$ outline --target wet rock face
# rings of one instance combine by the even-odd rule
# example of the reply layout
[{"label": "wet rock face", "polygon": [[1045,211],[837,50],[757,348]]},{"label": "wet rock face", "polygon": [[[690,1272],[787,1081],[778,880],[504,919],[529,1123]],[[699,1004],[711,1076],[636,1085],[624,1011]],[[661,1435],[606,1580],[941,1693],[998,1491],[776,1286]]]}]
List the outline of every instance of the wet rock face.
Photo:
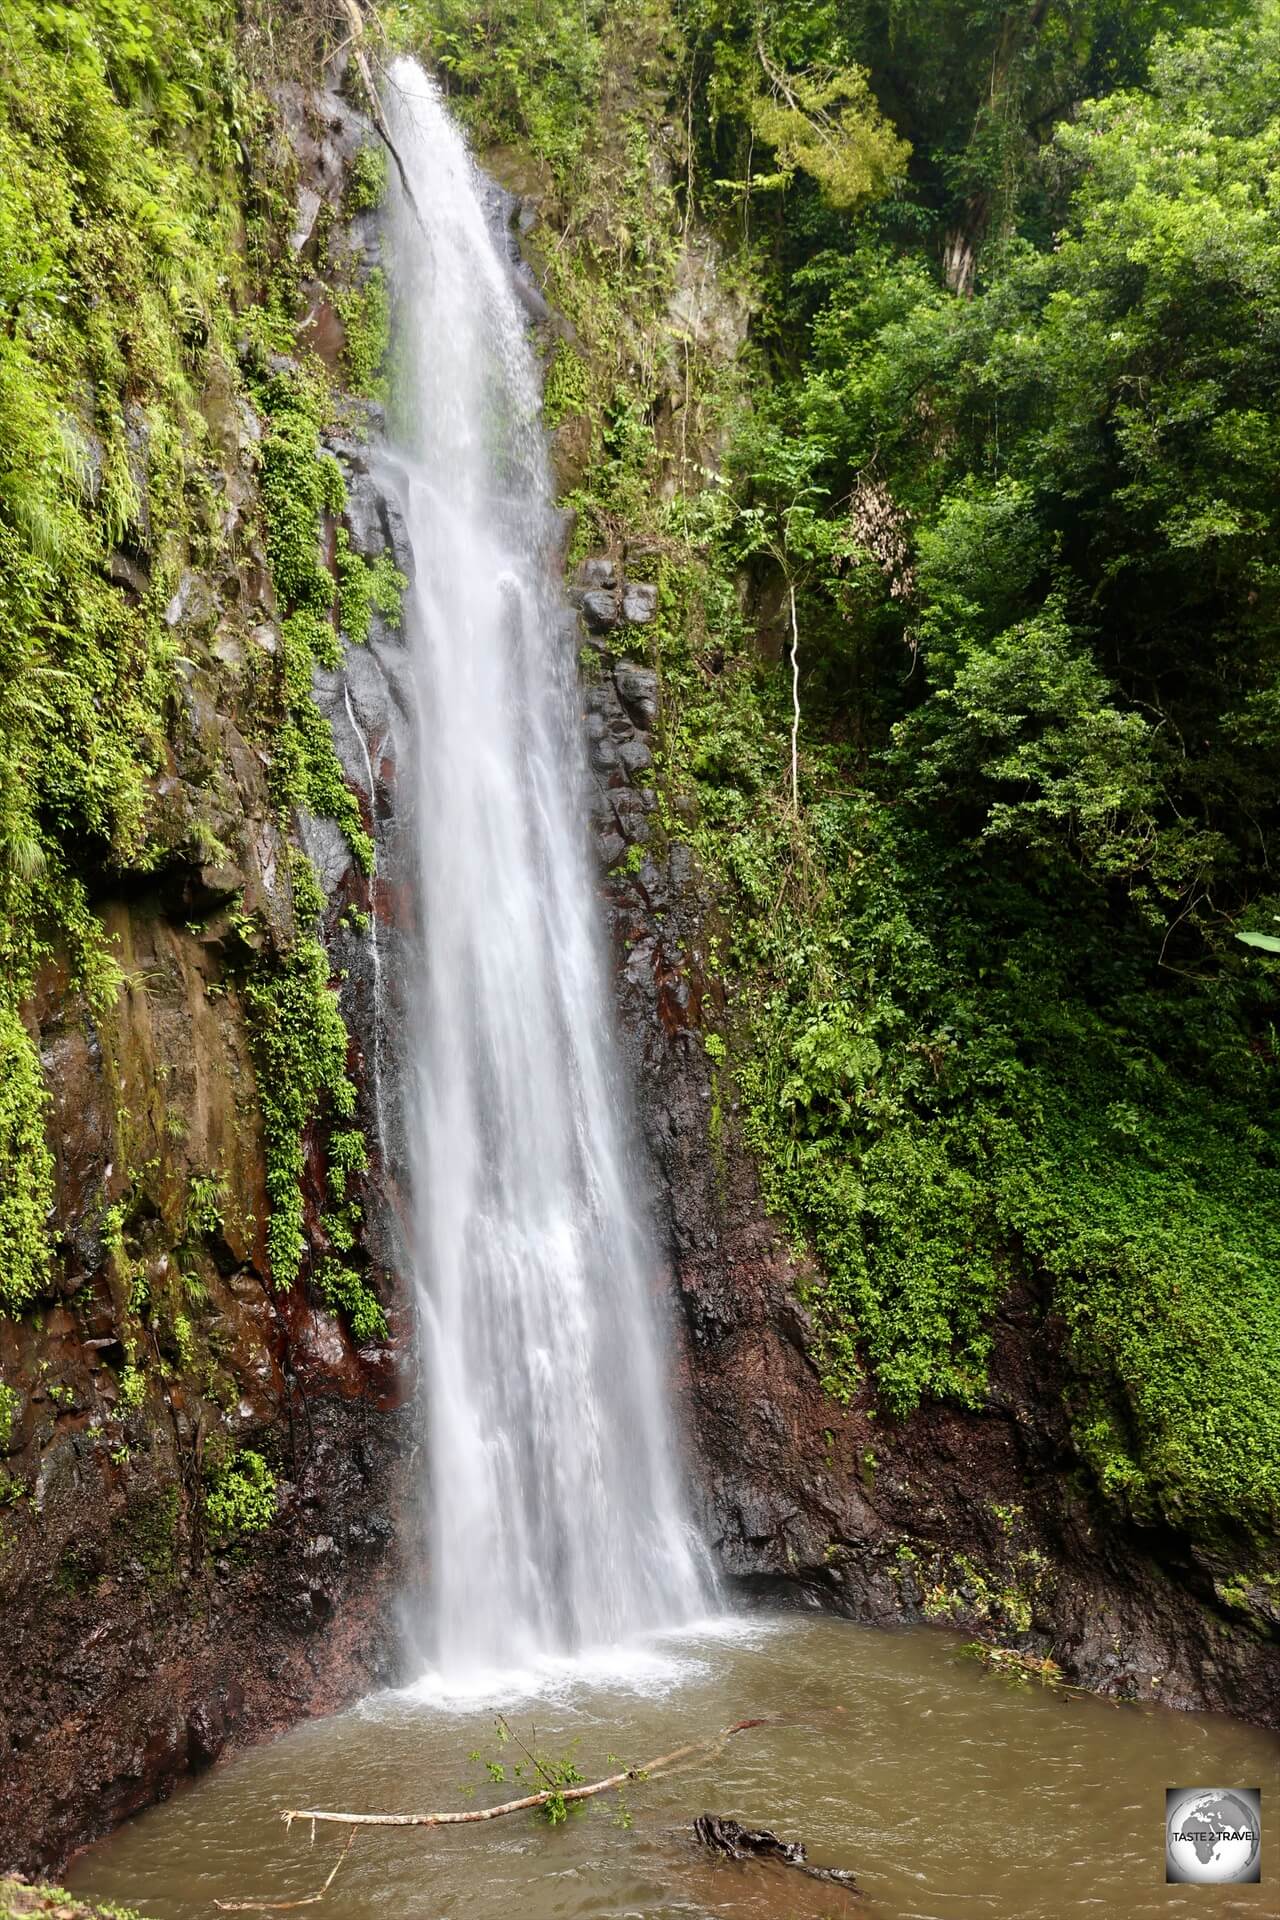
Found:
[{"label": "wet rock face", "polygon": [[902,1422],[880,1413],[868,1388],[847,1408],[825,1395],[809,1355],[803,1271],[765,1211],[752,1161],[738,1134],[732,1070],[708,1056],[701,1029],[720,992],[703,959],[716,908],[686,846],[656,834],[649,766],[661,692],[652,670],[614,652],[629,594],[625,554],[586,560],[572,588],[589,628],[598,594],[618,613],[582,691],[593,787],[589,814],[614,943],[619,1019],[652,1179],[651,1210],[668,1262],[683,1427],[704,1531],[731,1583],[772,1600],[820,1604],[872,1623],[931,1620],[1052,1655],[1073,1677],[1109,1693],[1224,1710],[1280,1726],[1280,1642],[1255,1607],[1256,1632],[1214,1600],[1227,1568],[1198,1563],[1179,1538],[1126,1525],[1107,1511],[1081,1477],[1063,1405],[1062,1331],[1040,1298],[1010,1298],[997,1319],[988,1404],[978,1413],[932,1404]]},{"label": "wet rock face", "polygon": [[[294,934],[289,858],[253,723],[253,688],[280,660],[278,619],[257,534],[255,451],[262,429],[226,368],[214,363],[203,405],[219,467],[217,513],[237,559],[184,573],[165,613],[180,655],[165,762],[152,780],[161,856],[153,875],[124,892],[104,873],[95,898],[125,982],[108,1014],[91,1009],[59,955],[47,963],[29,1009],[52,1099],[49,1135],[56,1162],[56,1295],[40,1312],[0,1324],[0,1864],[40,1871],[232,1748],[344,1703],[394,1676],[404,1483],[414,1441],[404,1360],[411,1345],[388,1041],[406,932],[407,868],[393,798],[405,708],[403,645],[385,621],[315,688],[380,853],[377,880],[362,876],[332,823],[301,818],[295,828],[331,895],[322,933],[353,1042],[349,1063],[373,1165],[362,1191],[364,1250],[393,1331],[387,1344],[362,1349],[305,1286],[273,1287],[266,1257],[267,1193],[256,1080],[240,980],[255,953],[287,946]],[[295,245],[305,249],[322,206],[337,207],[348,159],[366,131],[341,99],[297,94],[283,101],[301,167]],[[388,547],[405,573],[412,567],[393,486],[378,476],[377,410],[355,410],[332,450],[344,465],[351,545],[369,557]],[[220,1529],[207,1499],[221,1462],[256,1453],[274,1477],[275,1513],[263,1529]],[[326,1177],[316,1142],[308,1139],[304,1197],[310,1242],[322,1245]]]},{"label": "wet rock face", "polygon": [[580,609],[588,640],[598,645],[602,644],[601,637],[622,629],[646,626],[654,619],[657,609],[657,586],[649,582],[622,577],[610,555],[596,555],[583,561],[569,590],[570,603]]}]

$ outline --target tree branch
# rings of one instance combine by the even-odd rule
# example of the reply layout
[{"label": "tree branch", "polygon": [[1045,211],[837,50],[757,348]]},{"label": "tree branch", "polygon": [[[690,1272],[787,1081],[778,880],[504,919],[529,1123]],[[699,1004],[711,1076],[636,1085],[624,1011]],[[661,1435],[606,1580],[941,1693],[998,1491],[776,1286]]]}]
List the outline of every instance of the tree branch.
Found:
[{"label": "tree branch", "polygon": [[353,1824],[345,1846],[320,1889],[312,1895],[285,1901],[233,1901],[215,1900],[214,1905],[224,1911],[240,1911],[271,1912],[291,1910],[320,1902],[328,1890],[349,1853],[355,1838],[356,1830]]},{"label": "tree branch", "polygon": [[365,49],[364,21],[356,0],[340,0],[351,30],[349,43],[369,101],[370,115],[376,129],[394,160],[407,201],[421,225],[422,217],[412,190],[404,161],[390,133]]},{"label": "tree branch", "polygon": [[712,1739],[685,1744],[641,1766],[632,1766],[598,1781],[574,1787],[545,1789],[493,1807],[452,1812],[415,1814],[363,1813],[306,1809],[284,1810],[280,1816],[288,1828],[296,1820],[360,1826],[397,1827],[435,1827],[478,1823],[545,1806],[553,1799],[571,1804],[654,1775],[696,1755],[717,1753],[734,1734],[765,1724],[761,1719],[747,1719],[733,1724]]}]

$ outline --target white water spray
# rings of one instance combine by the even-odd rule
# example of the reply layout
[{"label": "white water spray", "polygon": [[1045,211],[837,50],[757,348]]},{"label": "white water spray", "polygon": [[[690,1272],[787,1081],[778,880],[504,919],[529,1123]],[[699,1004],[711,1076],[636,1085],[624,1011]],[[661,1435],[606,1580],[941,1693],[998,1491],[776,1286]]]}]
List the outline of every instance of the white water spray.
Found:
[{"label": "white water spray", "polygon": [[607,1644],[648,1629],[674,1626],[706,1611],[711,1586],[682,1501],[651,1301],[655,1262],[628,1195],[632,1181],[610,1032],[611,1011],[586,855],[576,665],[555,582],[555,524],[533,357],[509,268],[485,225],[481,182],[432,82],[410,61],[393,66],[386,107],[417,206],[394,209],[391,253],[400,322],[398,444],[417,581],[405,609],[419,705],[416,793],[424,956],[411,998],[416,1107],[410,1113],[429,1439],[431,1585],[421,1636],[438,1671],[449,1680]]}]

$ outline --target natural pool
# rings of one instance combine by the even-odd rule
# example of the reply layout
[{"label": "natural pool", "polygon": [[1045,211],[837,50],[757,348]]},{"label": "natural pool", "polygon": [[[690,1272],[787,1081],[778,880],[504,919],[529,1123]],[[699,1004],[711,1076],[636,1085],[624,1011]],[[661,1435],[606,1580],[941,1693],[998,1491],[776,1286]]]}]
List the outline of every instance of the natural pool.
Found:
[{"label": "natural pool", "polygon": [[[790,1615],[730,1622],[597,1660],[452,1697],[429,1685],[385,1696],[232,1760],[81,1857],[68,1877],[76,1890],[133,1904],[159,1920],[205,1920],[217,1899],[286,1900],[316,1891],[346,1839],[345,1828],[284,1831],[278,1809],[298,1805],[360,1810],[437,1810],[506,1799],[517,1789],[482,1785],[472,1751],[510,1761],[492,1726],[498,1710],[554,1753],[576,1739],[575,1760],[589,1780],[612,1771],[610,1756],[637,1763],[745,1717],[769,1722],[731,1739],[716,1758],[628,1789],[628,1826],[611,1797],[591,1801],[555,1830],[524,1814],[454,1830],[362,1830],[318,1914],[351,1920],[695,1920],[813,1920],[859,1914],[875,1920],[1071,1920],[1071,1916],[1276,1915],[1280,1907],[1280,1745],[1272,1735],[1220,1717],[1192,1716],[1012,1683],[961,1656],[959,1638],[936,1631],[882,1632],[823,1617]],[[1164,1788],[1202,1784],[1263,1787],[1263,1884],[1231,1888],[1164,1885]],[[714,1859],[692,1841],[690,1820],[708,1810],[805,1839],[812,1861],[854,1869],[863,1898],[778,1867]]]}]

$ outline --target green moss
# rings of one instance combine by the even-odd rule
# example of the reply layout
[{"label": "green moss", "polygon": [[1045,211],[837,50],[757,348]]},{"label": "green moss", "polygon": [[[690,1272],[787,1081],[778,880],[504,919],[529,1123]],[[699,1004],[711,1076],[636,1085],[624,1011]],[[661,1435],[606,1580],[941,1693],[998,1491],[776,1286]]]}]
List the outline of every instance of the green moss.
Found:
[{"label": "green moss", "polygon": [[327,1180],[330,1194],[340,1201],[346,1194],[349,1181],[367,1172],[369,1163],[364,1135],[357,1128],[334,1129],[329,1138]]},{"label": "green moss", "polygon": [[359,1208],[350,1206],[326,1211],[321,1216],[320,1224],[327,1241],[340,1253],[351,1253],[357,1244],[357,1229],[362,1214]]},{"label": "green moss", "polygon": [[324,564],[320,548],[321,515],[339,513],[346,499],[338,463],[320,449],[320,434],[328,398],[322,370],[314,367],[276,375],[264,383],[259,397],[271,425],[260,452],[260,480],[269,555],[276,590],[287,611],[281,626],[283,714],[275,731],[270,779],[273,797],[284,815],[300,807],[338,822],[363,872],[373,871],[374,847],[334,749],[331,728],[317,707],[312,691],[312,667],[336,670],[342,662],[333,618],[340,587],[346,598],[343,608],[363,609],[365,637],[371,608],[389,595],[392,586],[384,568],[366,582],[364,563],[351,553],[344,530],[338,530],[339,584]]},{"label": "green moss", "polygon": [[294,847],[290,852],[290,875],[295,916],[298,926],[305,929],[313,928],[324,912],[327,904],[326,898],[312,863],[306,854]]},{"label": "green moss", "polygon": [[324,1301],[331,1309],[344,1315],[357,1342],[362,1345],[386,1338],[387,1330],[385,1313],[364,1278],[353,1268],[334,1258],[327,1258],[319,1264],[315,1276],[315,1285]]},{"label": "green moss", "polygon": [[[320,430],[327,398],[322,372],[315,369],[273,375],[260,392],[271,426],[261,448],[261,490],[267,526],[267,547],[277,593],[288,611],[279,626],[282,661],[282,715],[274,731],[271,790],[282,815],[300,807],[338,823],[363,872],[372,872],[374,846],[334,749],[334,737],[310,690],[313,665],[333,670],[343,663],[334,626],[337,584],[320,557],[320,515],[341,512],[346,496],[338,463],[320,451]],[[345,558],[345,590],[354,602],[353,565],[358,564],[341,531],[337,547]],[[371,607],[387,588],[383,573],[365,588],[365,605]]]},{"label": "green moss", "polygon": [[228,1195],[226,1179],[222,1174],[194,1174],[190,1178],[181,1238],[183,1243],[212,1237],[222,1232]]},{"label": "green moss", "polygon": [[259,486],[264,513],[267,549],[277,594],[289,610],[327,616],[333,605],[334,583],[319,554],[319,530],[321,513],[341,511],[346,494],[337,461],[320,450],[320,438],[327,402],[323,371],[317,368],[277,373],[260,390],[260,402],[269,425],[259,451]]},{"label": "green moss", "polygon": [[371,142],[359,148],[352,160],[346,185],[345,206],[348,213],[355,214],[376,209],[383,201],[387,189],[388,162],[385,148],[379,142]]},{"label": "green moss", "polygon": [[135,1411],[142,1405],[146,1390],[146,1378],[144,1370],[130,1361],[124,1366],[119,1377],[118,1388],[118,1405],[126,1411]]},{"label": "green moss", "polygon": [[272,1276],[277,1285],[287,1286],[296,1278],[304,1252],[303,1211],[304,1132],[326,1107],[340,1118],[350,1119],[355,1110],[355,1089],[345,1072],[349,1038],[330,982],[328,957],[315,939],[305,935],[283,960],[262,965],[246,982],[245,990],[264,1127],[270,1212],[267,1239]]},{"label": "green moss", "polygon": [[922,1542],[915,1551],[904,1543],[896,1552],[899,1585],[910,1587],[904,1598],[917,1599],[925,1616],[933,1619],[978,1621],[997,1631],[1018,1634],[1029,1633],[1048,1564],[1037,1551],[1013,1552],[1000,1564],[985,1564],[966,1553],[942,1551]]},{"label": "green moss", "polygon": [[[304,659],[307,655],[326,671],[338,671],[342,664],[341,648],[330,608],[327,604],[323,613],[312,609],[301,609],[290,615],[285,623],[289,630],[288,640],[296,656]],[[339,528],[335,537],[339,550],[346,537],[345,529]]]},{"label": "green moss", "polygon": [[364,826],[359,800],[348,784],[334,747],[331,728],[315,703],[311,688],[315,623],[310,615],[288,617],[281,625],[286,715],[277,733],[270,777],[273,795],[283,812],[302,806],[315,815],[336,820],[362,872],[372,872],[375,861],[374,841]]},{"label": "green moss", "polygon": [[53,1163],[45,1138],[44,1120],[48,1101],[36,1049],[27,1030],[15,1010],[0,1003],[0,1308],[15,1313],[40,1294],[47,1276],[50,1253],[48,1224],[54,1201]]},{"label": "green moss", "polygon": [[230,1540],[266,1530],[275,1518],[277,1501],[275,1477],[260,1454],[248,1448],[239,1451],[210,1471],[203,1504],[207,1525],[214,1536]]},{"label": "green moss", "polygon": [[14,1435],[14,1426],[22,1405],[22,1395],[16,1390],[0,1381],[0,1452],[9,1451]]},{"label": "green moss", "polygon": [[[0,1121],[0,1182],[8,1216],[0,1226],[0,1307],[15,1311],[41,1284],[48,1180],[33,1129],[42,1103],[10,1023],[39,961],[54,943],[66,945],[98,1004],[110,995],[99,929],[84,900],[83,869],[146,872],[154,863],[149,778],[160,766],[176,649],[162,615],[183,558],[209,538],[195,481],[208,438],[196,401],[209,360],[221,348],[237,197],[234,143],[211,71],[224,71],[229,15],[206,0],[149,0],[143,33],[123,30],[118,5],[89,0],[79,7],[7,8],[0,46],[0,784],[0,969],[4,977],[4,1081],[30,1090],[26,1126]],[[127,594],[108,575],[126,568],[135,584]]]},{"label": "green moss", "polygon": [[86,1904],[61,1889],[43,1884],[35,1886],[10,1878],[0,1878],[0,1920],[142,1920],[135,1911],[110,1903],[97,1902]]},{"label": "green moss", "polygon": [[381,613],[393,630],[400,625],[402,598],[408,584],[406,577],[397,568],[390,552],[385,549],[368,562],[352,550],[346,528],[339,528],[336,540],[336,564],[340,625],[345,636],[355,644],[364,645],[368,642],[374,610]]},{"label": "green moss", "polygon": [[546,372],[543,395],[543,410],[546,424],[553,429],[569,418],[585,412],[590,402],[592,388],[589,368],[578,353],[567,343],[559,342]]},{"label": "green moss", "polygon": [[959,1649],[962,1657],[975,1660],[1014,1685],[1026,1686],[1033,1680],[1045,1687],[1056,1688],[1065,1684],[1062,1670],[1050,1656],[1039,1656],[985,1642],[973,1642]]},{"label": "green moss", "polygon": [[175,1485],[162,1492],[133,1501],[119,1526],[124,1551],[130,1561],[141,1563],[145,1584],[152,1593],[161,1593],[172,1589],[180,1578],[179,1527],[181,1512],[181,1492]]},{"label": "green moss", "polygon": [[385,276],[380,268],[374,268],[363,288],[349,288],[337,292],[335,301],[344,329],[344,364],[350,386],[354,392],[373,398],[383,398],[384,384],[381,376],[390,341],[390,308]]},{"label": "green moss", "polygon": [[[267,278],[263,302],[232,311],[248,290],[240,238],[264,268],[289,206],[264,137],[272,109],[238,57],[236,12],[222,0],[152,0],[122,12],[118,0],[88,0],[78,6],[7,9],[0,55],[0,977],[0,1311],[19,1312],[45,1285],[53,1175],[40,1132],[45,1101],[36,1055],[17,1014],[41,960],[64,953],[96,1019],[108,1012],[121,980],[88,901],[85,878],[150,873],[165,852],[154,800],[180,656],[163,613],[183,568],[226,563],[211,473],[219,460],[199,405],[216,363],[235,388],[234,347],[245,332],[264,354],[292,348],[298,267],[286,248]],[[328,393],[314,368],[258,381],[266,423],[260,474],[267,547],[282,604],[304,627],[284,650],[295,677],[288,709],[269,718],[281,804],[334,810],[366,866],[373,851],[297,668],[301,658],[337,665],[333,583],[319,559],[320,514],[342,507],[341,472],[317,447]],[[357,169],[356,199],[372,190],[376,161]]]},{"label": "green moss", "polygon": [[[370,565],[352,551],[345,528],[334,529],[335,572],[331,573],[322,556],[321,532],[346,503],[340,468],[320,447],[321,429],[335,401],[319,363],[303,361],[258,382],[258,400],[270,425],[261,449],[260,478],[269,559],[281,607],[281,710],[271,735],[270,790],[284,820],[299,808],[337,821],[362,872],[373,872],[376,848],[334,749],[332,733],[311,692],[314,668],[337,672],[342,664],[338,625],[357,643],[365,642],[375,608],[395,622],[404,583],[388,554]],[[304,1249],[302,1181],[305,1130],[323,1114],[350,1119],[356,1095],[346,1075],[347,1036],[323,950],[311,934],[325,910],[325,897],[310,862],[295,849],[290,864],[298,939],[283,956],[270,952],[251,971],[245,989],[264,1125],[270,1207],[267,1237],[272,1277],[283,1287],[296,1279]],[[372,382],[385,347],[386,290],[379,273],[362,293],[339,296],[348,325],[348,355],[359,383]],[[379,161],[358,161],[349,188],[349,205],[370,192]],[[337,1167],[352,1159],[351,1149],[338,1145]],[[280,294],[281,312],[290,310],[288,286]],[[351,1135],[364,1146],[356,1130],[339,1129],[339,1142]]]}]

